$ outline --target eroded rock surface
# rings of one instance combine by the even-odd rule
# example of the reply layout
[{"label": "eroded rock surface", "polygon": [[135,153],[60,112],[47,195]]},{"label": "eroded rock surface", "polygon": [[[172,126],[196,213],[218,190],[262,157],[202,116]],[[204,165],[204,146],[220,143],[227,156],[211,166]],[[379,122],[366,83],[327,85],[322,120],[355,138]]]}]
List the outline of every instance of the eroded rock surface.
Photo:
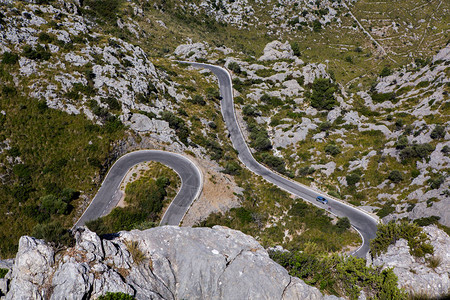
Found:
[{"label": "eroded rock surface", "polygon": [[[94,299],[108,292],[121,292],[133,295],[138,299],[337,299],[333,296],[324,296],[315,288],[307,285],[299,279],[291,277],[286,270],[270,259],[268,253],[255,239],[238,231],[218,226],[212,228],[183,228],[171,226],[165,226],[142,231],[120,232],[110,239],[102,239],[84,227],[78,228],[75,234],[76,244],[61,254],[55,255],[53,249],[42,241],[29,237],[22,237],[13,269],[9,290],[5,299]],[[131,249],[133,242],[136,250]]]}]

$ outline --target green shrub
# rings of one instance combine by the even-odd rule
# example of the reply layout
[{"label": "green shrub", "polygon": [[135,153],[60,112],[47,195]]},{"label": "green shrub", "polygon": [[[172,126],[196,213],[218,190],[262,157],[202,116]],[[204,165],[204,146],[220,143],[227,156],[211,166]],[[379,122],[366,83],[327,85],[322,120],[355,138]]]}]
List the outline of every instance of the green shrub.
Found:
[{"label": "green shrub", "polygon": [[428,182],[430,186],[431,189],[437,189],[443,184],[445,180],[445,176],[439,176],[439,177],[431,179]]},{"label": "green shrub", "polygon": [[381,218],[382,218],[388,215],[394,211],[395,211],[395,207],[393,206],[393,202],[391,201],[389,201],[385,203],[380,210],[378,210],[376,214]]},{"label": "green shrub", "polygon": [[390,68],[386,66],[385,66],[380,73],[381,78],[382,77],[385,77],[391,75],[392,72]]},{"label": "green shrub", "polygon": [[425,217],[417,219],[416,218],[413,222],[418,225],[422,227],[425,226],[431,225],[433,224],[437,224],[440,219],[440,217],[438,216],[432,216],[428,217]]},{"label": "green shrub", "polygon": [[300,47],[298,43],[296,42],[291,42],[290,44],[292,49],[295,56],[299,57],[301,56]]},{"label": "green shrub", "polygon": [[242,169],[238,163],[233,161],[232,162],[228,162],[225,166],[225,168],[223,172],[230,175],[235,175],[239,174]]},{"label": "green shrub", "polygon": [[100,300],[131,300],[136,299],[132,296],[121,292],[107,292],[106,294],[101,296],[96,299]]},{"label": "green shrub", "polygon": [[210,87],[206,89],[206,97],[208,100],[212,100],[212,101],[216,100],[220,100],[221,98],[219,89]]},{"label": "green shrub", "polygon": [[375,257],[387,251],[389,246],[396,243],[396,241],[403,238],[403,239],[407,240],[411,255],[422,257],[427,253],[432,254],[434,251],[433,246],[430,244],[427,236],[417,224],[416,224],[403,221],[399,223],[391,222],[387,224],[379,224],[375,238],[370,243],[371,256]]},{"label": "green shrub", "polygon": [[0,268],[0,279],[4,278],[9,271],[9,269],[6,269]]},{"label": "green shrub", "polygon": [[19,57],[18,55],[14,53],[14,54],[10,52],[4,52],[2,56],[2,63],[5,64],[13,65],[17,63],[19,59]]},{"label": "green shrub", "polygon": [[39,33],[38,37],[38,41],[44,43],[49,43],[53,41],[53,37],[49,35],[49,34],[45,32],[40,32],[42,33]]},{"label": "green shrub", "polygon": [[285,164],[284,160],[282,158],[274,156],[268,153],[264,153],[261,155],[262,161],[263,163],[269,166],[269,167],[282,174],[284,174],[286,173]]},{"label": "green shrub", "polygon": [[314,173],[315,171],[314,167],[306,166],[301,168],[298,171],[299,175],[304,176],[310,175]]},{"label": "green shrub", "polygon": [[239,64],[236,62],[231,62],[228,64],[228,68],[235,73],[237,73],[237,74],[241,73],[241,69]]},{"label": "green shrub", "polygon": [[392,170],[388,176],[388,179],[395,183],[398,183],[402,181],[403,179],[403,175],[400,171],[396,170]]},{"label": "green shrub", "polygon": [[423,144],[413,144],[408,146],[401,150],[399,154],[401,159],[404,160],[412,159],[417,158],[425,158],[429,156],[434,150],[434,147],[429,144],[425,143]]},{"label": "green shrub", "polygon": [[252,222],[252,212],[249,210],[243,207],[240,207],[235,209],[236,216],[240,221],[241,223],[246,224]]},{"label": "green shrub", "polygon": [[332,83],[330,79],[326,78],[316,78],[313,83],[312,86],[311,102],[311,106],[320,110],[327,109],[325,110],[330,110],[339,103],[335,100],[334,94],[337,90],[336,84]]},{"label": "green shrub", "polygon": [[263,78],[269,77],[277,73],[275,72],[277,71],[275,71],[271,69],[259,69],[255,71],[255,74],[260,77],[265,77]]},{"label": "green shrub", "polygon": [[341,151],[339,147],[335,144],[334,143],[330,143],[326,145],[325,150],[326,153],[331,155],[334,156],[335,156],[341,153]]},{"label": "green shrub", "polygon": [[244,106],[242,111],[245,116],[249,116],[254,117],[258,116],[257,110],[253,107],[249,105],[246,105]]},{"label": "green shrub", "polygon": [[37,224],[33,229],[31,235],[36,238],[45,240],[46,242],[52,244],[55,248],[60,248],[63,246],[70,246],[74,241],[71,235],[69,230],[65,228],[61,223],[57,222],[51,222],[53,223]]},{"label": "green shrub", "polygon": [[26,57],[33,60],[49,60],[51,56],[51,53],[43,47],[41,45],[37,45],[35,49],[28,45],[26,45],[23,49],[22,55]]},{"label": "green shrub", "polygon": [[430,135],[431,138],[434,139],[439,139],[444,138],[446,133],[445,131],[445,127],[440,125],[437,125],[432,131]]},{"label": "green shrub", "polygon": [[180,118],[174,115],[172,112],[168,111],[163,111],[161,114],[161,118],[169,123],[169,127],[175,130],[176,133],[181,142],[186,145],[188,144],[187,138],[189,137],[189,129],[186,125],[184,121]]},{"label": "green shrub", "polygon": [[320,32],[322,28],[322,25],[319,20],[315,19],[312,24],[313,30],[315,32]]},{"label": "green shrub", "polygon": [[278,107],[283,105],[283,101],[280,98],[276,97],[272,97],[266,94],[265,94],[259,99],[263,102],[272,107]]},{"label": "green shrub", "polygon": [[395,145],[396,147],[396,149],[403,149],[407,147],[409,143],[407,137],[402,135],[402,136],[399,137]]},{"label": "green shrub", "polygon": [[190,102],[194,104],[200,105],[202,106],[206,105],[206,101],[204,99],[201,95],[195,95],[193,98],[188,100]]},{"label": "green shrub", "polygon": [[353,186],[360,181],[361,177],[360,175],[356,173],[352,173],[352,174],[346,176],[346,180],[348,185],[351,186]]},{"label": "green shrub", "polygon": [[395,93],[373,93],[371,94],[372,100],[376,103],[381,103],[385,101],[390,101],[395,103],[396,102],[396,98]]},{"label": "green shrub", "polygon": [[106,103],[111,110],[121,110],[122,106],[121,102],[120,102],[115,98],[111,96],[110,97],[104,98],[103,97],[102,102]]},{"label": "green shrub", "polygon": [[349,219],[346,217],[342,217],[344,218],[339,218],[339,219],[336,224],[337,230],[341,233],[349,229],[351,226]]},{"label": "green shrub", "polygon": [[309,205],[302,201],[298,201],[294,203],[289,211],[289,214],[293,216],[295,216],[304,217],[307,213],[309,210]]},{"label": "green shrub", "polygon": [[397,278],[391,269],[383,270],[367,266],[364,259],[348,256],[349,257],[335,255],[322,257],[314,254],[310,254],[303,252],[284,252],[270,251],[269,254],[272,259],[288,270],[289,274],[299,278],[308,284],[317,287],[322,291],[333,295],[346,297],[357,300],[362,289],[375,299],[407,299],[406,294],[397,287]]}]

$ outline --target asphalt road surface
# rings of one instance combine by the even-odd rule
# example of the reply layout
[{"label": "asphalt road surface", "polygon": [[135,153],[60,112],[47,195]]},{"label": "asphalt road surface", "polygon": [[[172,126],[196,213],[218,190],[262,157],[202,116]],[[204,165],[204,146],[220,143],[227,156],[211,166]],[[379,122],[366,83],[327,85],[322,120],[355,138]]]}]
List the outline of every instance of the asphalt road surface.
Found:
[{"label": "asphalt road surface", "polygon": [[[221,104],[221,110],[234,147],[239,152],[239,158],[246,167],[254,173],[259,175],[268,181],[285,190],[303,199],[340,217],[348,217],[352,225],[360,234],[363,240],[362,246],[352,254],[359,257],[365,257],[369,250],[370,240],[374,238],[377,230],[377,219],[361,210],[339,201],[332,199],[327,195],[301,184],[288,179],[270,170],[256,161],[253,156],[245,141],[236,119],[232,91],[232,84],[231,77],[226,69],[216,66],[200,63],[186,62],[196,67],[209,69],[216,75],[219,81],[220,91],[222,97]],[[316,201],[316,197],[320,195],[329,200],[328,204],[322,204]]]},{"label": "asphalt road surface", "polygon": [[98,192],[87,209],[74,226],[79,226],[83,225],[87,222],[109,214],[113,208],[117,205],[122,195],[120,189],[120,185],[124,177],[130,168],[139,163],[149,161],[157,161],[175,170],[180,177],[182,182],[180,190],[168,208],[161,221],[161,225],[179,225],[179,224],[192,203],[199,195],[202,188],[202,176],[198,168],[187,158],[179,154],[165,151],[155,150],[143,150],[129,153],[123,156],[116,161],[109,171],[102,184]]}]

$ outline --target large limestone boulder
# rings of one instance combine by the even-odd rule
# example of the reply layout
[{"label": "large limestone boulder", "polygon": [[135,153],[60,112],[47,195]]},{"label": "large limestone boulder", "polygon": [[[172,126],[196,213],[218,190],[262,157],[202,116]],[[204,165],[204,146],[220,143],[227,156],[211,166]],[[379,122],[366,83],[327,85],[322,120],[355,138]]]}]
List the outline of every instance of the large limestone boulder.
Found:
[{"label": "large limestone boulder", "polygon": [[22,237],[15,263],[10,288],[5,299],[94,299],[108,292],[121,292],[133,295],[138,299],[337,299],[333,296],[324,296],[315,288],[307,285],[299,279],[291,277],[286,270],[270,259],[267,251],[251,237],[235,230],[217,226],[210,228],[183,228],[171,226],[165,226],[142,231],[121,232],[108,239],[101,239],[94,233],[83,227],[77,229],[75,246],[56,256],[51,247],[39,240],[29,237]]},{"label": "large limestone boulder", "polygon": [[282,42],[276,40],[267,44],[264,49],[264,54],[257,60],[264,61],[268,61],[284,59],[295,59],[295,56],[289,42],[282,43]]}]

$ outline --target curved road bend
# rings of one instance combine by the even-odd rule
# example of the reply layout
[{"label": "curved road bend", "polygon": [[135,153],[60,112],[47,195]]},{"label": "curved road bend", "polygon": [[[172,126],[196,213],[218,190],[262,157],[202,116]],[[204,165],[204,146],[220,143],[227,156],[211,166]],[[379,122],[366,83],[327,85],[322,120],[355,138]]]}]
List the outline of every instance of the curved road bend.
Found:
[{"label": "curved road bend", "polygon": [[[289,180],[270,170],[256,161],[252,155],[245,141],[236,119],[232,91],[232,84],[231,77],[227,70],[221,67],[206,64],[180,61],[180,63],[187,63],[196,67],[209,69],[216,75],[219,81],[220,92],[222,97],[221,104],[222,113],[234,147],[238,152],[239,158],[247,168],[256,174],[261,176],[268,181],[285,190],[306,200],[323,209],[327,210],[340,217],[348,217],[354,228],[359,232],[363,239],[363,243],[361,247],[353,253],[355,256],[364,257],[369,250],[369,241],[375,237],[377,226],[377,220],[372,216],[356,208],[339,201],[333,200],[327,195],[323,194],[297,182]],[[325,197],[330,201],[326,206],[316,201],[316,197],[320,195]]]},{"label": "curved road bend", "polygon": [[180,176],[182,183],[180,189],[161,220],[161,225],[174,225],[178,226],[191,204],[199,195],[203,185],[201,173],[194,163],[184,156],[171,152],[156,150],[142,150],[129,153],[119,158],[113,165],[106,176],[98,192],[89,206],[74,226],[79,226],[83,225],[88,221],[93,220],[106,215],[117,205],[121,197],[120,185],[128,170],[136,164],[148,161],[157,161],[173,169]]}]

